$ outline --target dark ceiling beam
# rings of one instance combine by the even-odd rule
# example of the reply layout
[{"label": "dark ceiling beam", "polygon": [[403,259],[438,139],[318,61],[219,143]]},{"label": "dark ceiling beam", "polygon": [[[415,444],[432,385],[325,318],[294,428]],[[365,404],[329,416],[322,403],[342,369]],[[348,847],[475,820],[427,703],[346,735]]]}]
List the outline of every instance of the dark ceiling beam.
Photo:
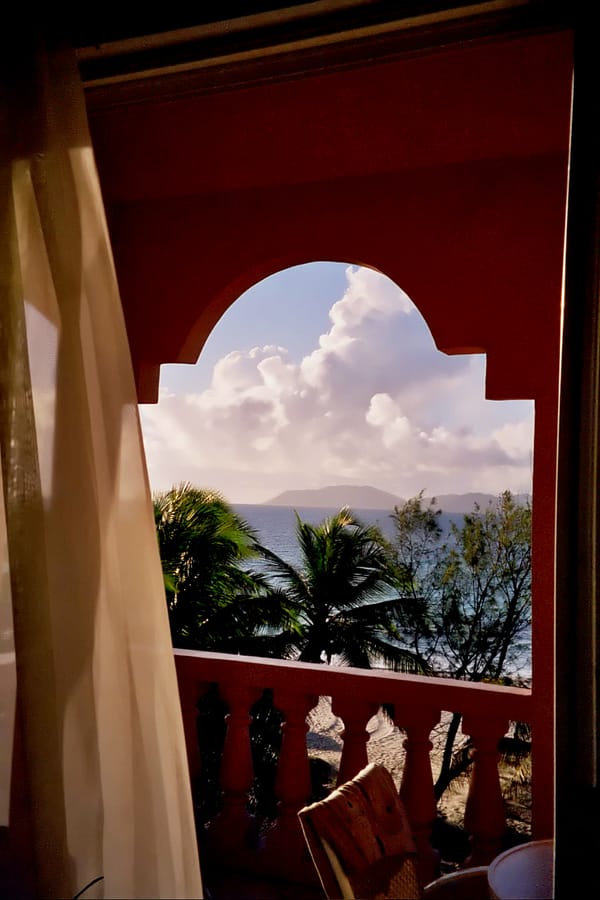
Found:
[{"label": "dark ceiling beam", "polygon": [[[292,77],[317,69],[342,67],[422,51],[448,44],[530,31],[563,28],[568,24],[568,5],[562,0],[485,0],[481,2],[391,2],[387,0],[319,0],[291,5],[261,4],[258,12],[227,18],[211,19],[204,6],[194,22],[178,27],[181,19],[163,20],[164,30],[153,30],[147,22],[142,35],[121,32],[121,36],[104,42],[103,35],[112,32],[93,28],[72,35],[79,62],[82,79],[92,103],[100,105],[142,100],[159,92],[164,96],[234,87],[256,81]],[[225,15],[233,4],[215,4]],[[257,4],[240,4],[246,9]]]}]

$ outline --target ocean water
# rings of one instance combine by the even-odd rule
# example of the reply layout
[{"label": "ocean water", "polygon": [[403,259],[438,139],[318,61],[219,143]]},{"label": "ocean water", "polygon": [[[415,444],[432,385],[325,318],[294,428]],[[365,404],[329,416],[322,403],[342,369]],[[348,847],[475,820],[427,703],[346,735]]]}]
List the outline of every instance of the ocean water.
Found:
[{"label": "ocean water", "polygon": [[[257,533],[261,543],[289,563],[297,566],[300,562],[300,555],[295,533],[297,512],[301,519],[312,524],[319,524],[327,517],[339,512],[339,508],[275,506],[263,505],[235,504],[234,509]],[[392,510],[354,509],[353,513],[363,523],[377,525],[386,537],[392,538],[394,533],[391,516]],[[441,514],[438,521],[445,535],[449,532],[451,521],[461,525],[462,515]]]}]

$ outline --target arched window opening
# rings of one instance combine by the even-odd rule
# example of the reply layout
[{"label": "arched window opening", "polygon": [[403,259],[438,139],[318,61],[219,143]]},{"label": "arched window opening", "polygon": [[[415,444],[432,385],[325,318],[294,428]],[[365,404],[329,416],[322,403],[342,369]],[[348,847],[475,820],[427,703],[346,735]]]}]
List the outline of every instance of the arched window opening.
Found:
[{"label": "arched window opening", "polygon": [[[255,285],[233,304],[214,328],[195,366],[163,365],[159,405],[141,407],[151,486],[158,491],[183,480],[220,490],[232,503],[264,504],[286,491],[306,491],[339,485],[368,486],[404,499],[423,489],[426,496],[477,493],[496,495],[505,489],[521,495],[531,493],[533,405],[530,401],[490,401],[485,399],[485,355],[449,356],[437,351],[426,323],[409,297],[386,276],[368,268],[321,262],[286,269]],[[373,491],[359,506],[380,505]]]},{"label": "arched window opening", "polygon": [[[485,355],[447,355],[437,350],[427,324],[411,299],[390,279],[369,267],[321,262],[282,270],[246,291],[222,317],[208,339],[196,366],[163,366],[159,404],[141,408],[152,488],[160,493],[187,482],[201,489],[195,501],[208,507],[209,535],[226,562],[237,558],[242,573],[257,573],[280,592],[276,596],[263,586],[250,602],[240,602],[246,586],[211,567],[214,558],[201,537],[191,593],[194,620],[179,614],[178,571],[168,572],[167,601],[175,646],[261,656],[442,675],[468,681],[490,680],[524,684],[531,676],[531,552],[529,506],[532,472],[533,402],[485,400]],[[267,693],[252,710],[256,811],[268,817],[275,801],[270,784],[279,751],[281,713]],[[453,751],[469,750],[468,738],[460,733],[461,715],[447,710],[435,735],[434,754],[439,763],[434,790],[442,812],[458,819],[466,796],[446,790],[454,780]],[[334,540],[327,544],[323,522],[332,535],[344,522],[339,512],[346,506],[365,529],[375,526],[391,544],[377,556],[371,543],[357,541],[346,581],[340,588],[338,561],[325,572],[327,552],[337,560]],[[382,708],[370,721],[369,760],[382,762],[400,777],[403,739],[393,721],[393,710]],[[309,715],[315,747],[324,731],[341,746],[342,719],[338,719],[327,697]],[[202,711],[218,744],[211,758],[218,759],[223,739],[223,701],[207,696]],[[492,556],[507,539],[513,542],[506,554],[521,579],[518,593],[502,598],[513,572],[498,576],[503,563]],[[529,797],[526,778],[515,803],[516,827],[527,830]],[[215,774],[196,797],[203,816],[213,816]],[[252,527],[267,553],[244,557],[245,523]],[[296,626],[277,614],[282,595],[292,599]],[[365,569],[381,565],[381,577],[360,594]],[[305,575],[306,597],[289,576],[288,566]],[[228,538],[237,527],[239,556]],[[468,528],[465,513],[482,512]],[[470,643],[464,636],[468,630],[479,637]],[[385,614],[365,614],[387,605]],[[315,585],[327,584],[323,597]]]}]

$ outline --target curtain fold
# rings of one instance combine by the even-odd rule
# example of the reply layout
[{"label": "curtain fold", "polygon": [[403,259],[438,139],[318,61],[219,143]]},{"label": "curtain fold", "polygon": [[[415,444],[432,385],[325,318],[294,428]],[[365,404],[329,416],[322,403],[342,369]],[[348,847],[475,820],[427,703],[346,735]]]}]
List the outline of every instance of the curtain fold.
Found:
[{"label": "curtain fold", "polygon": [[15,660],[10,575],[8,564],[8,550],[5,519],[2,471],[0,466],[0,827],[8,827],[10,802],[10,793],[16,693],[16,664]]},{"label": "curtain fold", "polygon": [[78,72],[72,51],[59,47],[45,48],[29,39],[3,62],[4,86],[0,95],[0,214],[3,220],[0,253],[0,441],[17,667],[18,708],[32,811],[33,859],[40,896],[71,897],[96,878],[83,897],[202,897],[202,892],[178,692],[128,344]]}]

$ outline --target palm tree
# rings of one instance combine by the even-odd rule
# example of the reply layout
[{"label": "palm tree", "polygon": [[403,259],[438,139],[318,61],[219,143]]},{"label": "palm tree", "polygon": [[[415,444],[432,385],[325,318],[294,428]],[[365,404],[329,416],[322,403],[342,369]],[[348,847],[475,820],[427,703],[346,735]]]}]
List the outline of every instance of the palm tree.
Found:
[{"label": "palm tree", "polygon": [[392,580],[385,541],[377,526],[361,524],[346,507],[317,526],[304,522],[296,513],[296,533],[302,556],[302,566],[297,568],[266,548],[260,547],[265,560],[265,573],[278,597],[285,596],[296,628],[279,634],[279,648],[283,655],[294,655],[302,661],[315,663],[332,660],[335,655],[344,664],[366,668],[379,664],[401,671],[423,671],[414,656],[395,640],[397,622],[403,617],[405,599],[389,596]]},{"label": "palm tree", "polygon": [[265,627],[289,627],[289,621],[275,595],[264,590],[263,577],[250,571],[246,563],[259,552],[253,530],[231,507],[220,494],[183,483],[153,497],[153,503],[173,645],[179,647],[239,653],[259,653],[262,643],[261,630]]}]

